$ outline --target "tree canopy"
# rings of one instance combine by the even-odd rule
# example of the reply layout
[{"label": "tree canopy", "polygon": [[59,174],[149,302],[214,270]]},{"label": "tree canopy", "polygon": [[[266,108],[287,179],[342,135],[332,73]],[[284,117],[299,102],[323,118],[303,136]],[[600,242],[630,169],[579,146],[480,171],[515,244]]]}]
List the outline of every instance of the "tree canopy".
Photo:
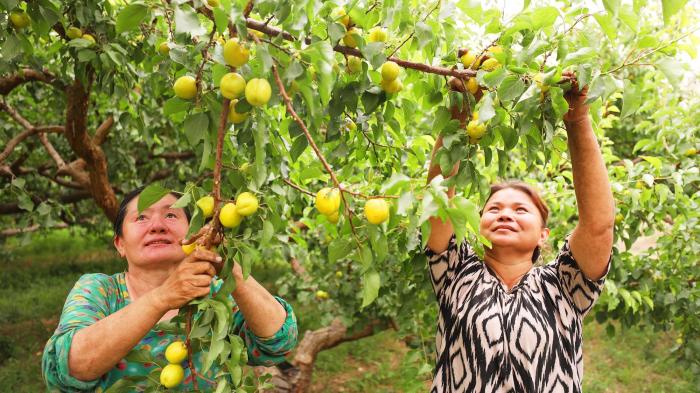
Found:
[{"label": "tree canopy", "polygon": [[[259,210],[225,233],[226,239],[219,250],[241,262],[247,272],[269,264],[293,266],[279,281],[282,294],[326,311],[325,326],[336,318],[352,332],[386,325],[427,336],[435,330],[436,310],[421,250],[429,232],[428,217],[436,215],[453,221],[457,237],[482,250],[486,240],[478,234],[479,207],[493,181],[516,178],[538,185],[551,209],[551,256],[574,226],[577,212],[562,116],[569,108],[563,96],[570,83],[563,71],[573,71],[579,83],[589,85],[591,115],[609,172],[618,211],[613,266],[594,316],[598,319],[677,329],[679,354],[700,372],[700,337],[698,163],[700,111],[696,59],[699,46],[697,4],[684,1],[524,1],[515,7],[508,2],[375,0],[338,2],[265,0],[26,1],[0,0],[0,136],[0,210],[5,236],[63,225],[107,229],[122,195],[138,186],[148,184],[144,205],[172,189],[182,194],[179,205],[193,208],[192,235],[206,223],[195,202],[204,195],[214,195],[216,209],[247,191],[261,203]],[[314,204],[317,192],[326,187],[339,189],[337,215],[321,214]],[[365,203],[379,199],[389,202],[387,221],[374,225],[364,216]],[[234,343],[218,334],[202,344],[223,365]],[[443,136],[444,146],[435,156],[444,173],[426,186],[427,164],[437,136]],[[214,315],[203,328],[217,332],[219,298],[196,306]],[[629,249],[644,234],[658,237],[654,246],[636,253]],[[243,93],[233,83],[221,89],[222,77],[235,72],[247,82]],[[448,201],[446,189],[455,184],[458,195]],[[460,172],[444,181],[456,162]],[[464,83],[463,93],[449,88]]]}]

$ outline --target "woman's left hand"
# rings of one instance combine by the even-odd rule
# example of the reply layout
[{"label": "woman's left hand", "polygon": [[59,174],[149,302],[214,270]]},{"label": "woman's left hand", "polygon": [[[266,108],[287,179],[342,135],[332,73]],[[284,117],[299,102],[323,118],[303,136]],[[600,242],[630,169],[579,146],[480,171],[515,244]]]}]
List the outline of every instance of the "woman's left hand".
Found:
[{"label": "woman's left hand", "polygon": [[571,77],[571,89],[565,92],[564,96],[569,106],[569,111],[563,116],[564,122],[576,122],[588,116],[589,111],[589,107],[586,103],[588,90],[588,86],[584,86],[581,90],[580,88],[575,74],[571,71],[565,71],[562,76]]}]

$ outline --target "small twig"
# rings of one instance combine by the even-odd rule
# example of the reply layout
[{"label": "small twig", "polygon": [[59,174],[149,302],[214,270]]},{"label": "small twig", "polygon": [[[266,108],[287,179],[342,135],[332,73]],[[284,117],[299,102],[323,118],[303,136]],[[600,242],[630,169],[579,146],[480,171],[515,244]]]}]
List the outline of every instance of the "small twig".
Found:
[{"label": "small twig", "polygon": [[[639,65],[639,61],[649,56],[654,53],[671,45],[692,34],[700,29],[700,27],[696,27],[698,28],[693,29],[673,40],[667,43],[647,52],[641,54],[628,64],[626,60],[622,64],[612,69],[600,74],[605,75],[613,73],[625,67],[633,65]],[[649,65],[651,64],[645,63],[642,65]]]},{"label": "small twig", "polygon": [[282,178],[283,181],[287,184],[301,192],[310,196],[315,197],[315,194],[312,192],[304,189],[298,185],[294,183],[290,180],[286,178]]},{"label": "small twig", "polygon": [[[407,42],[414,36],[415,32],[415,27],[414,29],[408,37],[401,42],[401,44],[394,49],[387,57],[391,57]],[[422,22],[424,22],[433,12],[439,8],[441,4],[441,0],[437,0],[435,5],[432,9],[428,11],[424,17],[422,18]],[[376,6],[376,1],[375,4]]]},{"label": "small twig", "polygon": [[[203,69],[209,57],[208,51],[214,41],[214,36],[216,32],[216,28],[217,27],[213,26],[207,43],[201,52],[202,54],[202,60],[198,69],[196,76],[196,84],[198,91],[201,91],[201,80]],[[197,100],[196,104],[198,107],[199,103],[200,94],[197,94]]]},{"label": "small twig", "polygon": [[172,26],[172,22],[168,13],[168,4],[166,0],[162,0],[164,6],[163,11],[165,16],[169,31],[170,36],[170,40],[174,41],[174,35]]},{"label": "small twig", "polygon": [[243,14],[245,18],[248,18],[253,8],[253,0],[249,0],[244,9],[244,10]]}]

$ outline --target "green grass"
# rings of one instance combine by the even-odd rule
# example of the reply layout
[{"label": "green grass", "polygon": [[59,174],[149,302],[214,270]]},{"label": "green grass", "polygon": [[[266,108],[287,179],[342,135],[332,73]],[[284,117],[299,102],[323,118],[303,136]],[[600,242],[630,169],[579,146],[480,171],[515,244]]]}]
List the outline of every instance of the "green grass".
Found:
[{"label": "green grass", "polygon": [[[46,341],[52,333],[66,296],[81,274],[93,272],[114,273],[125,269],[125,263],[117,258],[109,239],[88,236],[84,233],[73,234],[68,231],[57,231],[47,236],[36,236],[30,244],[22,244],[14,240],[4,243],[0,252],[0,282],[4,283],[0,291],[0,387],[11,387],[16,392],[36,392],[45,390],[41,376],[41,352]],[[674,339],[671,334],[634,328],[608,338],[603,326],[589,319],[584,328],[584,391],[593,393],[614,392],[693,392],[693,375],[677,363],[668,355]],[[385,331],[361,340],[347,343],[320,353],[316,363],[312,392],[407,392],[426,392],[430,385],[430,373],[433,361],[419,350],[412,350],[403,343],[396,332]],[[300,327],[313,328],[318,326],[319,316],[316,312],[301,307],[296,309]],[[267,283],[279,276],[282,266],[272,265],[261,271],[256,271],[255,276]]]}]

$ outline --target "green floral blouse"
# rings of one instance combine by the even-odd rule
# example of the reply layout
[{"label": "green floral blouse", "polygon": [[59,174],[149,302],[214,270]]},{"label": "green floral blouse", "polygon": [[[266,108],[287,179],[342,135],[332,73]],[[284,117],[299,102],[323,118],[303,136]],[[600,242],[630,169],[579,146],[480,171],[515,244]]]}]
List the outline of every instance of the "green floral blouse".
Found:
[{"label": "green floral blouse", "polygon": [[[74,392],[101,392],[125,376],[147,375],[157,364],[132,362],[123,359],[111,370],[100,378],[92,381],[81,381],[69,375],[68,356],[73,336],[79,330],[127,306],[131,302],[127,289],[124,271],[110,276],[101,273],[82,275],[67,297],[57,329],[47,343],[44,350],[42,360],[42,372],[49,391]],[[271,337],[264,338],[258,337],[251,332],[237,306],[234,306],[232,331],[242,337],[247,347],[249,365],[270,365],[281,362],[296,344],[298,335],[296,318],[290,305],[281,298],[276,297],[288,314],[281,329]],[[159,322],[146,335],[132,351],[148,350],[154,358],[164,360],[165,349],[171,342],[185,339],[184,334],[175,334],[165,331]],[[203,391],[213,390],[215,386],[214,377],[219,370],[214,365],[202,378],[198,378],[198,386]],[[172,390],[179,391],[192,390],[192,379],[189,368],[185,368],[185,378],[182,384]],[[210,295],[215,294],[224,282],[220,279],[212,280]],[[202,352],[194,355],[194,363],[199,366],[204,361]],[[136,392],[145,389],[145,384]],[[188,365],[185,359],[183,367]]]}]

